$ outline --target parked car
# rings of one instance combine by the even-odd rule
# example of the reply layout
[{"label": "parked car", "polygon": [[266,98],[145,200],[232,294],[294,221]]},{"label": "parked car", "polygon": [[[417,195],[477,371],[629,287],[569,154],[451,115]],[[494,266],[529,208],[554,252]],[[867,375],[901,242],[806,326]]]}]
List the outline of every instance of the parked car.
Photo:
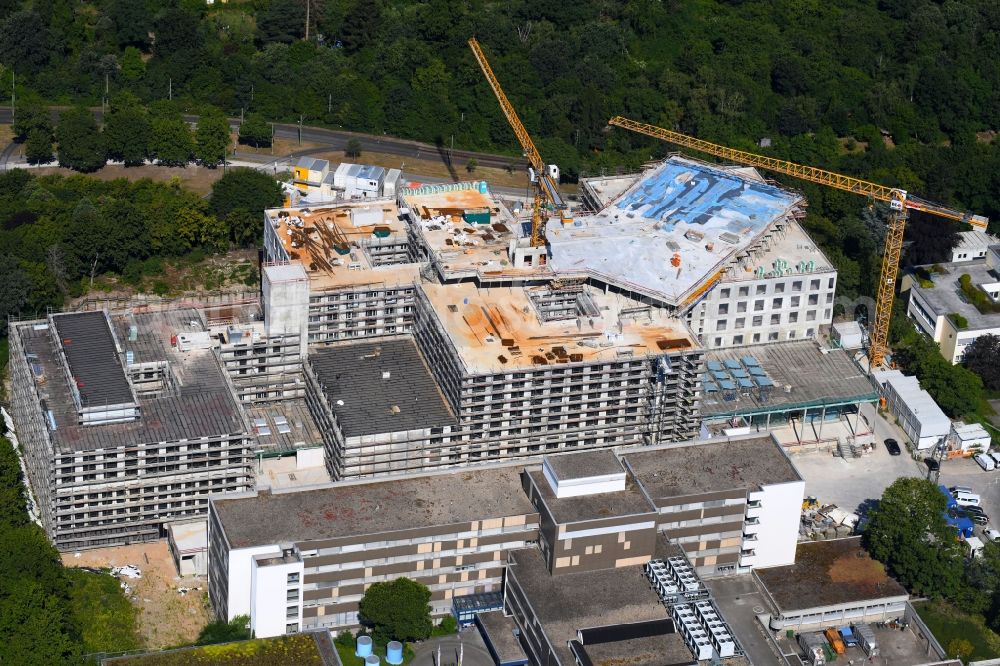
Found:
[{"label": "parked car", "polygon": [[940,471],[940,466],[938,460],[931,458],[925,458],[924,461],[926,465],[930,471]]},{"label": "parked car", "polygon": [[991,541],[997,541],[1000,537],[1000,531],[991,528],[983,531],[983,536]]},{"label": "parked car", "polygon": [[998,468],[1000,468],[1000,452],[996,451],[987,451],[986,454],[993,458],[995,463]]},{"label": "parked car", "polygon": [[964,486],[951,486],[948,490],[953,496],[956,493],[960,492],[973,493],[974,491],[972,488]]},{"label": "parked car", "polygon": [[983,453],[979,453],[974,456],[974,459],[984,471],[993,471],[997,466],[996,462],[990,454]]},{"label": "parked car", "polygon": [[989,523],[989,517],[984,513],[967,513],[966,515],[975,523],[981,525],[985,525]]},{"label": "parked car", "polygon": [[964,509],[966,513],[973,514],[973,513],[978,514],[985,515],[984,509],[980,506],[969,506]]},{"label": "parked car", "polygon": [[898,442],[894,439],[889,438],[884,441],[885,446],[890,455],[897,456],[901,454],[901,450]]},{"label": "parked car", "polygon": [[956,504],[961,507],[974,506],[979,506],[981,503],[981,498],[979,495],[972,493],[959,492],[954,495]]}]

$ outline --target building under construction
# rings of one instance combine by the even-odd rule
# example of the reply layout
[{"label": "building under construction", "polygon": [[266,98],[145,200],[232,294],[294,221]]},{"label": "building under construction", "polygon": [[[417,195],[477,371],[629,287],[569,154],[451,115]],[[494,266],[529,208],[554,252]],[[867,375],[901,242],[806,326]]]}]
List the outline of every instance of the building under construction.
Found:
[{"label": "building under construction", "polygon": [[396,199],[267,211],[265,229],[264,310],[267,330],[307,340],[303,368],[307,399],[326,439],[329,471],[337,479],[467,464],[571,448],[653,444],[691,438],[700,428],[699,404],[705,347],[806,338],[831,319],[835,273],[795,221],[803,212],[803,198],[766,182],[752,169],[735,169],[674,157],[591,203],[596,210],[571,222],[549,220],[544,247],[532,246],[526,209],[494,197],[483,182],[399,188]]}]

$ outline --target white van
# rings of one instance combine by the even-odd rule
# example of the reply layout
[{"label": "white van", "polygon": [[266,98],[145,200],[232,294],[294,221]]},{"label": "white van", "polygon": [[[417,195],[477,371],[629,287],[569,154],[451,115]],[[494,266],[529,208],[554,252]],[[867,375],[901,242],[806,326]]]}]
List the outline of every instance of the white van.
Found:
[{"label": "white van", "polygon": [[990,454],[986,453],[977,453],[974,457],[974,459],[984,471],[993,471],[996,467],[996,462]]},{"label": "white van", "polygon": [[954,495],[956,503],[960,506],[980,506],[981,499],[979,495],[973,493],[963,492],[958,492]]}]

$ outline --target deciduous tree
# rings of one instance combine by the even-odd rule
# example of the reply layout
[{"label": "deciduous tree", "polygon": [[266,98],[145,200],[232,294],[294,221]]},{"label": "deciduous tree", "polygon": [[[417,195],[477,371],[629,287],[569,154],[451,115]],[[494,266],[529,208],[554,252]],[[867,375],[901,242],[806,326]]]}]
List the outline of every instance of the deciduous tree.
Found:
[{"label": "deciduous tree", "polygon": [[142,165],[149,155],[151,139],[151,126],[145,110],[140,106],[135,105],[115,110],[107,116],[103,132],[107,151],[107,157],[112,160],[123,161],[126,166]]},{"label": "deciduous tree", "polygon": [[279,206],[282,201],[281,187],[270,175],[253,169],[243,168],[231,169],[220,179],[213,184],[210,205],[212,212],[218,217],[223,218],[231,211],[241,209],[261,214],[264,209]]},{"label": "deciduous tree", "polygon": [[240,143],[250,145],[256,147],[266,147],[271,145],[272,139],[271,128],[262,115],[257,113],[252,113],[247,115],[245,121],[240,125],[239,132],[239,139]]},{"label": "deciduous tree", "polygon": [[44,164],[50,162],[53,156],[53,146],[51,134],[42,129],[34,129],[29,134],[25,146],[24,154],[27,161],[31,164]]},{"label": "deciduous tree", "polygon": [[865,545],[873,557],[883,563],[891,574],[913,593],[937,597],[953,597],[960,591],[964,570],[961,548],[956,538],[955,528],[947,524],[944,516],[947,506],[946,497],[932,482],[917,478],[899,478],[885,490],[877,507],[873,509],[864,534]]},{"label": "deciduous tree", "polygon": [[372,630],[377,642],[384,642],[390,640],[409,641],[425,639],[430,635],[433,627],[431,619],[430,592],[426,586],[409,578],[402,577],[389,582],[374,583],[365,593],[359,604],[360,621]]},{"label": "deciduous tree", "polygon": [[179,117],[161,117],[153,119],[151,124],[152,130],[152,138],[151,145],[152,151],[159,163],[169,166],[185,166],[194,154],[194,141],[188,124]]},{"label": "deciduous tree", "polygon": [[106,164],[106,156],[102,138],[93,113],[88,109],[80,107],[61,113],[56,132],[56,139],[58,143],[58,156],[60,165],[82,172],[93,172]]},{"label": "deciduous tree", "polygon": [[230,128],[228,120],[222,112],[214,107],[205,110],[200,114],[195,135],[195,155],[202,164],[213,168],[224,161],[231,142]]},{"label": "deciduous tree", "polygon": [[966,347],[962,360],[963,364],[970,370],[980,377],[986,388],[992,391],[1000,390],[1000,336],[990,334],[978,336],[972,344]]}]

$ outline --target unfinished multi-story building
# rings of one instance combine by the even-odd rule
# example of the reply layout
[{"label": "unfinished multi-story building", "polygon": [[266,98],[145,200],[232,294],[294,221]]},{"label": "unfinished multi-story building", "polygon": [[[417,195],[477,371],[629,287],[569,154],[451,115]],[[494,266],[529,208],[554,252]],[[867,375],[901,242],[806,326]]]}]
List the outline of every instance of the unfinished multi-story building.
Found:
[{"label": "unfinished multi-story building", "polygon": [[[303,342],[309,344],[406,333],[412,329],[414,288],[421,267],[413,262],[414,251],[393,199],[379,199],[366,202],[321,206],[304,209],[274,209],[265,212],[264,236],[265,264],[264,272],[265,304],[273,320],[281,320],[282,315],[271,307],[288,312],[291,319],[282,329],[297,334],[305,316],[306,332]],[[308,304],[307,313],[302,312],[302,304]],[[272,286],[277,293],[269,294]]]},{"label": "unfinished multi-story building", "polygon": [[[325,434],[329,468],[334,478],[348,478],[523,456],[561,449],[649,444],[687,439],[696,434],[704,347],[731,345],[742,337],[707,340],[705,329],[731,328],[721,315],[746,309],[751,313],[731,326],[753,327],[758,342],[809,336],[831,315],[834,278],[826,275],[826,259],[798,260],[797,268],[823,278],[777,280],[787,272],[782,255],[792,244],[801,255],[807,238],[794,221],[802,212],[802,198],[764,182],[753,170],[725,168],[675,157],[613,190],[597,212],[565,225],[557,219],[547,222],[545,246],[531,247],[522,212],[496,201],[482,182],[399,189],[397,200],[267,211],[265,228],[264,319],[269,334],[300,335],[308,403]],[[405,401],[407,386],[427,404],[424,411]],[[362,424],[350,415],[358,409],[367,414]],[[412,342],[390,341],[403,334]]]},{"label": "unfinished multi-story building", "polygon": [[[752,167],[707,166],[678,157],[648,173],[583,179],[580,188],[585,205],[595,210],[622,210],[627,223],[632,210],[653,208],[661,223],[673,233],[666,245],[678,255],[678,269],[688,270],[689,261],[708,263],[721,251],[734,250],[726,262],[710,267],[714,280],[709,289],[699,294],[683,313],[702,346],[710,349],[816,337],[821,327],[831,324],[836,283],[836,269],[798,223],[805,213],[805,201],[800,196],[766,183]],[[656,208],[655,197],[659,191],[669,194],[673,188],[676,196],[666,197],[667,205]],[[706,214],[714,215],[718,223],[705,224],[698,219]],[[751,235],[750,243],[738,244],[737,240],[740,235]],[[740,220],[737,210],[748,214],[750,221]],[[713,200],[719,205],[713,212],[709,207]],[[679,210],[674,206],[676,199],[684,203]],[[615,213],[619,224],[623,214]]]},{"label": "unfinished multi-story building", "polygon": [[59,550],[72,550],[153,540],[164,537],[166,522],[206,515],[208,494],[242,491],[253,487],[253,443],[250,429],[230,381],[212,350],[179,340],[178,334],[189,336],[203,325],[196,310],[175,310],[166,313],[110,317],[103,312],[55,314],[43,320],[11,323],[10,327],[12,396],[11,405],[25,462],[43,526]]}]

